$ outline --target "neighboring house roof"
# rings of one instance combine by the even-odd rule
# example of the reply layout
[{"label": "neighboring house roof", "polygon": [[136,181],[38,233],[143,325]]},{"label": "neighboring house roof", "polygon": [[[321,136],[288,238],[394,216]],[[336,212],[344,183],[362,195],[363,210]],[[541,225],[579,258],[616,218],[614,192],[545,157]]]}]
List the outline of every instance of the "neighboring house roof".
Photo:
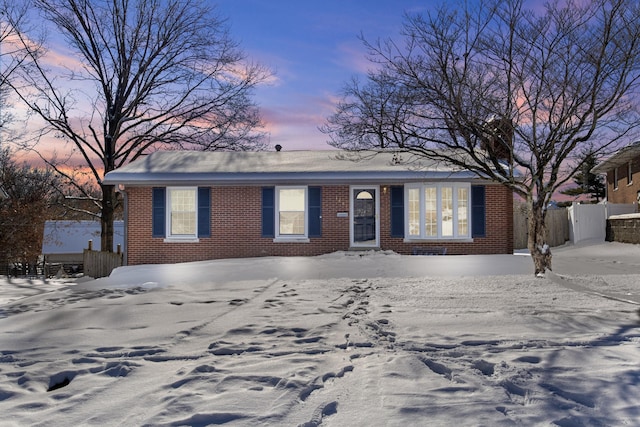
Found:
[{"label": "neighboring house roof", "polygon": [[[42,251],[43,255],[59,254],[82,253],[87,247],[89,239],[93,241],[93,249],[99,250],[101,242],[101,226],[99,221],[81,221],[65,220],[63,221],[45,221]],[[124,241],[124,221],[114,221],[114,250],[116,250],[118,244],[123,245]]]},{"label": "neighboring house roof", "polygon": [[630,161],[639,156],[640,156],[640,141],[638,141],[626,146],[619,150],[611,156],[601,162],[592,169],[592,173],[604,173],[626,164]]},{"label": "neighboring house roof", "polygon": [[165,151],[156,152],[109,173],[104,178],[103,183],[111,185],[121,184],[128,185],[195,185],[215,182],[219,184],[253,184],[298,182],[303,179],[306,183],[325,183],[347,181],[351,183],[366,182],[383,179],[387,182],[404,181],[411,179],[455,179],[466,180],[478,178],[475,173],[437,161],[431,160],[406,153],[396,153],[388,152],[380,153],[362,152],[350,153],[341,151],[323,150],[325,151],[225,152]]}]

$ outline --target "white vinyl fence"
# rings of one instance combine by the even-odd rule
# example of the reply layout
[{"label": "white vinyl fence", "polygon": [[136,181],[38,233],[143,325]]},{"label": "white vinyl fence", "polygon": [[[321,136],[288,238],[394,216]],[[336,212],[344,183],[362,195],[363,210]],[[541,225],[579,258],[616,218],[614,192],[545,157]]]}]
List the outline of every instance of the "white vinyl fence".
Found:
[{"label": "white vinyl fence", "polygon": [[606,204],[607,208],[607,218],[616,215],[622,215],[632,213],[637,213],[637,204],[633,203],[631,204]]},{"label": "white vinyl fence", "polygon": [[611,204],[607,203],[601,204],[582,204],[575,202],[568,209],[570,238],[571,242],[575,244],[587,240],[598,240],[605,241],[606,235],[606,219],[612,215],[618,215],[628,213],[636,212],[636,204]]},{"label": "white vinyl fence", "polygon": [[574,202],[568,209],[569,220],[570,224],[570,240],[575,244],[581,241],[588,240],[599,240],[604,241],[606,236],[606,208],[604,204],[581,204]]},{"label": "white vinyl fence", "polygon": [[[550,209],[547,213],[546,223],[547,227],[547,241],[551,247],[562,245],[568,240],[575,244],[587,240],[599,240],[604,241],[606,237],[606,220],[611,216],[637,212],[637,204],[582,204],[574,202],[571,207],[559,209]],[[522,249],[527,247],[527,214],[525,204],[515,204],[514,209],[514,249]]]}]

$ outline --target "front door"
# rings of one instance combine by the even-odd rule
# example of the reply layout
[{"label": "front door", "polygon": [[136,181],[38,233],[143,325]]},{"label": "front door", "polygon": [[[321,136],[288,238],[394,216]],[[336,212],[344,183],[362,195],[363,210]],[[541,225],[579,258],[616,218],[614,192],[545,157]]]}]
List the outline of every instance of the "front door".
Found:
[{"label": "front door", "polygon": [[352,222],[351,241],[352,246],[367,247],[379,247],[378,232],[378,212],[379,208],[378,199],[378,192],[376,187],[361,187],[353,188],[352,186],[351,209]]}]

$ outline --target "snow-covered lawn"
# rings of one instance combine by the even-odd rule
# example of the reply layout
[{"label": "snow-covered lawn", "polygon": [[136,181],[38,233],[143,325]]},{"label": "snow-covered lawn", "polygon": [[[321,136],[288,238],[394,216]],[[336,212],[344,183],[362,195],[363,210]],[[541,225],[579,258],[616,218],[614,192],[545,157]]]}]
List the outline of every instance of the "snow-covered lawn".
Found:
[{"label": "snow-covered lawn", "polygon": [[[2,279],[0,290],[0,424],[56,426],[83,425],[228,426],[399,426],[420,425],[486,426],[517,425],[602,426],[640,425],[640,328],[636,302],[640,291],[640,274],[553,276],[541,279],[529,274],[469,274],[466,264],[532,263],[527,257],[405,257],[384,252],[355,255],[342,253],[312,258],[268,258],[212,261],[178,265],[126,267],[117,270],[107,279],[75,283]],[[444,264],[459,265],[447,274],[430,275]]]}]

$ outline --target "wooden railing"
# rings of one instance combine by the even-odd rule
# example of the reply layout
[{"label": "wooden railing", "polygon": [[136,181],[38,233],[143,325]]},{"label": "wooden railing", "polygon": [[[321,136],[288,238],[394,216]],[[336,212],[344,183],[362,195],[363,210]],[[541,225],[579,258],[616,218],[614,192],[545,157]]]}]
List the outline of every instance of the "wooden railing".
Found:
[{"label": "wooden railing", "polygon": [[84,274],[90,277],[97,278],[109,276],[112,271],[116,268],[122,266],[123,262],[123,256],[120,245],[117,246],[117,252],[104,252],[92,250],[92,241],[89,241],[88,248],[84,250],[83,254]]}]

